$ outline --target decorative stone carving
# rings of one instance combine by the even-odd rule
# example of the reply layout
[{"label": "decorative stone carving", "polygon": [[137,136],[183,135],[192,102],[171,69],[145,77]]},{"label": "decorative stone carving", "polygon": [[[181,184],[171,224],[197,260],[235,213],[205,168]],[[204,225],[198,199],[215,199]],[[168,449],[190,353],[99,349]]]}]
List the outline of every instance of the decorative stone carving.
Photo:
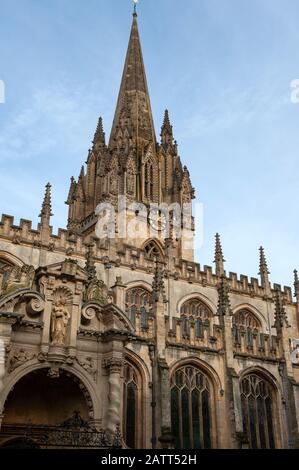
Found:
[{"label": "decorative stone carving", "polygon": [[44,300],[39,297],[40,296],[35,296],[30,299],[26,306],[26,311],[29,316],[38,316],[44,309],[44,304],[45,306]]},{"label": "decorative stone carving", "polygon": [[82,367],[92,376],[94,381],[96,381],[97,370],[95,366],[94,361],[92,357],[87,357],[83,359],[77,359],[78,364]]},{"label": "decorative stone carving", "polygon": [[88,301],[94,301],[92,302],[97,303],[100,305],[105,305],[111,301],[112,294],[109,292],[107,287],[103,281],[96,278],[92,279],[90,283],[89,283],[85,293],[85,300]]},{"label": "decorative stone carving", "polygon": [[8,275],[7,281],[4,283],[3,288],[2,295],[7,295],[12,292],[19,289],[26,288],[32,288],[32,286],[35,274],[34,266],[25,265],[21,267],[16,266],[12,267]]},{"label": "decorative stone carving", "polygon": [[8,369],[9,373],[10,373],[20,366],[29,361],[33,359],[36,355],[32,352],[27,351],[24,349],[19,349],[15,351],[14,351],[10,359],[9,360],[9,365]]},{"label": "decorative stone carving", "polygon": [[47,375],[49,378],[56,379],[60,377],[60,372],[59,367],[54,367],[50,368]]},{"label": "decorative stone carving", "polygon": [[13,313],[18,312],[21,305],[23,302],[25,305],[25,309],[26,313],[30,316],[38,316],[43,311],[44,307],[44,300],[42,295],[38,292],[32,291],[29,289],[23,289],[21,290],[13,291],[0,298],[0,312],[8,312]]},{"label": "decorative stone carving", "polygon": [[90,306],[86,306],[86,307],[82,309],[82,318],[83,322],[87,322],[88,324],[94,317],[95,319],[96,314],[96,310],[94,307]]}]

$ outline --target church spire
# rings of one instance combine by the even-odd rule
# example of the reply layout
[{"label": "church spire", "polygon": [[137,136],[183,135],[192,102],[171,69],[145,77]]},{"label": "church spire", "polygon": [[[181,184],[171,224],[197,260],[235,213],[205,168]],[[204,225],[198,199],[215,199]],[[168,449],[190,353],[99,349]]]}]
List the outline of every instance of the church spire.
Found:
[{"label": "church spire", "polygon": [[220,236],[218,232],[215,237],[216,238],[215,251],[215,257],[214,262],[216,266],[216,274],[217,276],[221,276],[225,274],[224,266],[225,260],[223,254]]},{"label": "church spire", "polygon": [[51,185],[49,182],[46,186],[45,194],[40,215],[41,221],[41,225],[44,226],[49,226],[51,216],[53,216],[52,212],[51,197]]},{"label": "church spire", "polygon": [[145,146],[150,143],[156,144],[156,140],[147,82],[137,22],[137,14],[134,10],[133,16],[133,20],[124,69],[118,99],[113,123],[110,137],[109,146],[111,150],[117,147],[118,141],[122,139],[125,133],[129,136],[132,145],[136,147],[142,144]]}]

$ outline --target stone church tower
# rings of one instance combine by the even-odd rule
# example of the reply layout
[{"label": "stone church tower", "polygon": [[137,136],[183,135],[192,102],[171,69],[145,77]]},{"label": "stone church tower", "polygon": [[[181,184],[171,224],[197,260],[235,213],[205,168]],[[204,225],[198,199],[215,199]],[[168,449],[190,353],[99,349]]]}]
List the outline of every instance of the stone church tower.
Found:
[{"label": "stone church tower", "polygon": [[159,143],[155,132],[136,16],[134,12],[129,44],[110,139],[106,141],[101,117],[87,159],[87,167],[83,166],[77,180],[72,177],[67,201],[69,211],[67,228],[52,234],[51,185],[47,184],[37,229],[33,229],[30,221],[23,219],[16,226],[12,216],[3,215],[0,225],[0,447],[85,448],[299,448],[299,279],[295,270],[295,302],[290,288],[271,283],[264,248],[260,249],[260,280],[226,272],[220,236],[216,234],[215,269],[195,263],[193,251],[194,222],[192,216],[193,189],[187,168],[182,165],[168,112],[164,116]]}]

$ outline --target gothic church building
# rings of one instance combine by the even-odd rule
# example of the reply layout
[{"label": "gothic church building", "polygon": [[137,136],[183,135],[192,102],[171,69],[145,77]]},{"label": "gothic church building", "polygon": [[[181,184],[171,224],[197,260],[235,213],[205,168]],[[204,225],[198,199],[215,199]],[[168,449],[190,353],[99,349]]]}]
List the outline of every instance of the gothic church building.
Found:
[{"label": "gothic church building", "polygon": [[[0,447],[67,448],[123,447],[128,448],[299,448],[299,357],[297,348],[299,335],[299,280],[295,270],[294,290],[270,282],[264,250],[260,248],[260,280],[226,272],[220,237],[216,235],[215,268],[195,264],[192,243],[194,231],[193,221],[177,236],[173,223],[165,236],[163,214],[158,210],[156,222],[147,213],[143,216],[145,235],[125,236],[121,233],[116,209],[116,228],[114,236],[97,236],[98,204],[105,203],[117,208],[120,195],[149,209],[151,204],[188,206],[195,197],[187,167],[182,165],[169,116],[166,110],[159,141],[156,137],[135,11],[110,141],[106,141],[100,117],[91,150],[77,180],[72,178],[67,201],[69,212],[67,227],[53,234],[51,224],[51,185],[47,185],[37,230],[24,218],[15,226],[13,216],[3,215],[0,224]],[[124,218],[130,222],[138,211],[126,209]]]}]

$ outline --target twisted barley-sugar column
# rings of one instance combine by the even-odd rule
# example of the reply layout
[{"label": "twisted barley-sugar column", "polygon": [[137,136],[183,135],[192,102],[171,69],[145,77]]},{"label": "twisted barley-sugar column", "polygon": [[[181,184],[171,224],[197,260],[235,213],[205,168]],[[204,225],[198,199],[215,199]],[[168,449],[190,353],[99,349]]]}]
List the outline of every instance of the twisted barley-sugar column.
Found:
[{"label": "twisted barley-sugar column", "polygon": [[108,385],[109,385],[108,399],[109,403],[107,413],[107,418],[106,423],[107,431],[110,435],[114,435],[116,429],[120,424],[120,416],[121,394],[121,384],[120,375],[123,364],[123,360],[116,358],[111,358],[105,361],[105,366],[109,371]]}]

